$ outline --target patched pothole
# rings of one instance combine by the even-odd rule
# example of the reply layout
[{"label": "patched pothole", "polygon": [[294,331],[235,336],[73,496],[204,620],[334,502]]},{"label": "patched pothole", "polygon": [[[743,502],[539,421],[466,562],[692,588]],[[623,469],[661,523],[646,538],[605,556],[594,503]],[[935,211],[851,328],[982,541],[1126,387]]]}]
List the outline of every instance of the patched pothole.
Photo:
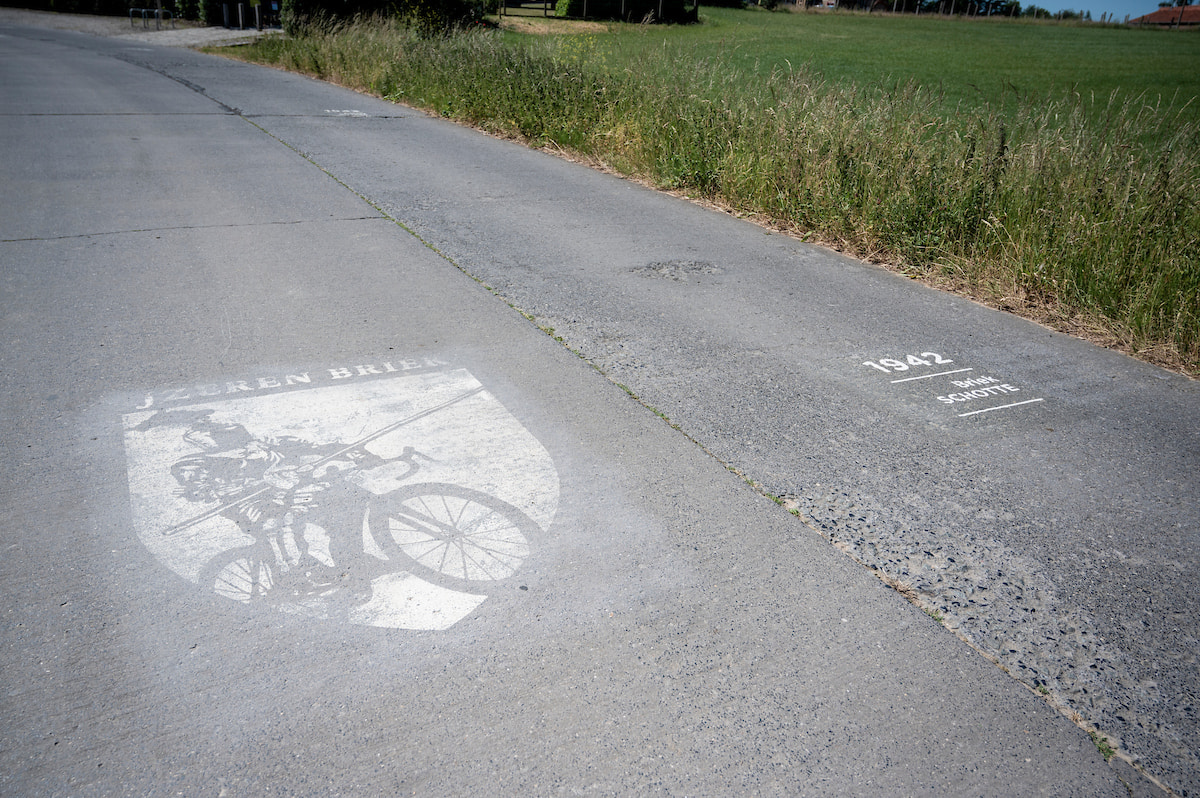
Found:
[{"label": "patched pothole", "polygon": [[724,270],[714,264],[704,261],[682,260],[672,260],[663,262],[657,262],[632,269],[633,274],[648,277],[669,279],[678,282],[682,282],[695,277],[717,275],[722,274]]}]

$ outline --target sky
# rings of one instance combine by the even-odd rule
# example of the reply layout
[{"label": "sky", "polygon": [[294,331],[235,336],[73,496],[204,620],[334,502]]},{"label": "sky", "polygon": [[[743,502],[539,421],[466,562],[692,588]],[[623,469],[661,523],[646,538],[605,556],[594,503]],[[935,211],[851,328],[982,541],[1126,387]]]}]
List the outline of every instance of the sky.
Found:
[{"label": "sky", "polygon": [[1053,12],[1065,9],[1071,9],[1082,12],[1090,11],[1094,21],[1098,21],[1102,13],[1106,12],[1113,15],[1118,22],[1123,22],[1127,14],[1131,19],[1151,13],[1158,9],[1158,0],[1047,0],[1040,2],[1036,0],[1021,0],[1022,6],[1037,5]]}]

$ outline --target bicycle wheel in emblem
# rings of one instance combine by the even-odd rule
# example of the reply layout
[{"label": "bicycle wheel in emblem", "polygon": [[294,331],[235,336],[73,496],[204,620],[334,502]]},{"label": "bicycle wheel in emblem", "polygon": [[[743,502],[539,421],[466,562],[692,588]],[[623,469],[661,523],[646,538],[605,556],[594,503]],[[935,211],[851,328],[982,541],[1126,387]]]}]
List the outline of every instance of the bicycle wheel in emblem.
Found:
[{"label": "bicycle wheel in emblem", "polygon": [[224,552],[211,559],[200,573],[199,583],[221,597],[253,606],[271,606],[318,607],[347,587],[346,582],[332,577],[339,570],[323,567],[320,563],[312,562],[282,567],[270,548],[260,542]]},{"label": "bicycle wheel in emblem", "polygon": [[230,550],[213,558],[201,572],[200,582],[222,597],[243,603],[265,603],[274,598],[272,592],[277,580],[277,571],[269,551],[264,553],[262,546],[253,545]]},{"label": "bicycle wheel in emblem", "polygon": [[378,498],[371,504],[369,528],[376,542],[390,558],[406,561],[405,566],[423,578],[459,589],[468,585],[477,591],[483,582],[502,583],[517,574],[540,533],[538,525],[517,508],[489,494],[450,484],[426,483],[408,486]]}]

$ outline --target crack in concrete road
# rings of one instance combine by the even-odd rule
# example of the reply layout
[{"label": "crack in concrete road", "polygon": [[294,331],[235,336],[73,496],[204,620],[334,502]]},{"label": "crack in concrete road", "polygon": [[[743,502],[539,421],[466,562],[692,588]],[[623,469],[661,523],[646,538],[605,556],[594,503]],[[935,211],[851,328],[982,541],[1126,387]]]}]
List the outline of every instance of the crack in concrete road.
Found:
[{"label": "crack in concrete road", "polygon": [[54,236],[0,239],[0,243],[7,243],[53,241],[164,232],[191,231],[230,229],[311,224],[311,223],[367,221],[378,220],[391,221],[382,216],[348,216],[339,218],[303,219],[210,225],[189,225],[136,228],[108,231],[100,231]]}]

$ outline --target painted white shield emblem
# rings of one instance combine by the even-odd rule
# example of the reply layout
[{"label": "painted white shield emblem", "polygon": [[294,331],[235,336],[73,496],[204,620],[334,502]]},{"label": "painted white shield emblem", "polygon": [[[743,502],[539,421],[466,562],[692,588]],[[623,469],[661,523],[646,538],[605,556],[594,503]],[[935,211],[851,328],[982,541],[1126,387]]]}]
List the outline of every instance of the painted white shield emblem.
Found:
[{"label": "painted white shield emblem", "polygon": [[225,599],[362,625],[425,630],[446,629],[477,609],[494,590],[512,587],[553,522],[558,500],[558,477],[547,450],[464,369],[402,370],[332,369],[323,374],[205,386],[148,397],[143,408],[123,416],[133,514],[140,539],[170,570]]}]

